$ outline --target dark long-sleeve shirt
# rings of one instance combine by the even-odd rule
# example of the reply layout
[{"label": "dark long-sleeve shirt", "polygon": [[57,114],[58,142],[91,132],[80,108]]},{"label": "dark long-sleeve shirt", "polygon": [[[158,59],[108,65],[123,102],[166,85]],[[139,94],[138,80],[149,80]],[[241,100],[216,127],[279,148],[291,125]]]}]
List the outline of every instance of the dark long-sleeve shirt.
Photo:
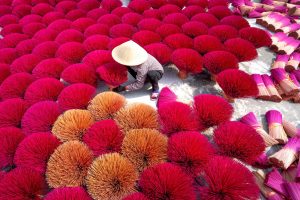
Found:
[{"label": "dark long-sleeve shirt", "polygon": [[152,71],[156,70],[164,72],[162,65],[155,59],[152,55],[148,54],[148,59],[143,63],[141,65],[129,67],[132,69],[136,72],[137,72],[136,81],[131,84],[125,87],[130,91],[133,90],[137,90],[143,87],[145,81],[147,76],[148,71]]}]

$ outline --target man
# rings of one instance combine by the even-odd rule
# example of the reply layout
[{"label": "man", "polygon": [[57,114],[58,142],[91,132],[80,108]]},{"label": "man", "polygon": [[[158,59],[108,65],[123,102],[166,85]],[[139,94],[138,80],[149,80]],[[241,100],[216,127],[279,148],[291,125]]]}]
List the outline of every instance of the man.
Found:
[{"label": "man", "polygon": [[120,86],[114,89],[114,91],[119,92],[126,91],[139,90],[144,86],[145,82],[149,81],[152,85],[152,89],[151,100],[157,99],[159,92],[159,88],[158,81],[162,78],[164,71],[162,65],[151,55],[147,53],[145,49],[144,49],[136,43],[130,40],[116,47],[112,51],[112,56],[115,61],[123,65],[127,66],[130,74],[136,79],[135,82],[126,86]]}]

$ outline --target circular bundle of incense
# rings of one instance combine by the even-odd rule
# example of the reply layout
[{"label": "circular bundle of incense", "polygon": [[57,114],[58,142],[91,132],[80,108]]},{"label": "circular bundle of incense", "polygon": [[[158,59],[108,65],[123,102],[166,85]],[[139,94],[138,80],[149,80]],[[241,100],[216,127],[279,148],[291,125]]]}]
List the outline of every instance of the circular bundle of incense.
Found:
[{"label": "circular bundle of incense", "polygon": [[264,74],[265,75],[261,75],[263,81],[270,95],[270,100],[276,102],[280,102],[282,99],[275,86],[272,80],[268,75]]},{"label": "circular bundle of incense", "polygon": [[275,165],[281,168],[286,169],[295,161],[298,159],[298,152],[300,148],[300,138],[296,137],[292,137],[283,148],[274,154],[269,157],[269,161]]},{"label": "circular bundle of incense", "polygon": [[283,128],[282,123],[282,116],[280,112],[276,110],[269,110],[266,114],[266,119],[268,124],[269,130],[269,132],[270,136],[277,140],[280,144],[285,144],[288,140],[288,138]]},{"label": "circular bundle of incense", "polygon": [[286,95],[292,95],[298,93],[300,90],[290,79],[288,75],[285,71],[286,70],[279,68],[275,68],[277,69],[272,69],[271,72],[272,76],[280,86],[283,90]]},{"label": "circular bundle of incense", "polygon": [[285,54],[286,55],[282,55],[278,54],[275,60],[272,65],[272,69],[281,68],[285,68],[290,56]]},{"label": "circular bundle of incense", "polygon": [[250,126],[255,129],[258,134],[262,137],[264,141],[266,146],[272,146],[279,143],[278,142],[278,141],[272,137],[263,129],[261,125],[258,121],[254,113],[252,112],[250,112],[244,116],[240,119],[241,122]]},{"label": "circular bundle of incense", "polygon": [[260,74],[252,74],[252,77],[255,82],[256,82],[258,88],[259,94],[258,92],[257,98],[265,100],[269,100],[271,97],[266,87]]}]

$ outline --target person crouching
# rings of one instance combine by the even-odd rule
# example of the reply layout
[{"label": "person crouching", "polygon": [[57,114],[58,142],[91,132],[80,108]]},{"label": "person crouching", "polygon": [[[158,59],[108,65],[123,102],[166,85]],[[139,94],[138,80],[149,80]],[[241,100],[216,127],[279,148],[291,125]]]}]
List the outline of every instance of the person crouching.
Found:
[{"label": "person crouching", "polygon": [[150,97],[152,101],[153,100],[157,99],[159,92],[159,86],[158,81],[163,77],[164,71],[162,65],[152,55],[148,54],[146,50],[136,43],[130,40],[116,47],[112,51],[112,56],[115,61],[120,64],[127,66],[129,72],[136,80],[132,83],[128,85],[124,86],[121,85],[113,89],[113,91],[117,92],[138,90],[142,88],[147,81],[151,82],[152,88],[152,92]]}]

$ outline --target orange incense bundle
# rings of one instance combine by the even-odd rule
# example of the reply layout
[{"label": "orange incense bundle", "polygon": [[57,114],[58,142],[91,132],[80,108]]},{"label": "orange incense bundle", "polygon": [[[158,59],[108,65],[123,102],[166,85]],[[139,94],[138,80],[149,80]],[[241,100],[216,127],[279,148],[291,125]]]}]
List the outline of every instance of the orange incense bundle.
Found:
[{"label": "orange incense bundle", "polygon": [[296,137],[292,137],[283,148],[274,154],[269,157],[269,161],[275,165],[276,166],[281,168],[286,169],[294,162],[298,159],[298,152],[300,148],[300,138]]},{"label": "orange incense bundle", "polygon": [[263,129],[261,125],[258,121],[254,113],[252,112],[250,112],[244,116],[240,119],[241,122],[250,126],[255,129],[258,134],[262,137],[264,141],[266,146],[272,146],[279,143],[279,142],[272,137]]},{"label": "orange incense bundle", "polygon": [[277,82],[283,90],[286,95],[292,95],[298,93],[300,90],[294,82],[290,80],[289,76],[288,75],[285,71],[286,70],[279,68],[275,68],[277,69],[272,69],[271,72],[272,76]]},{"label": "orange incense bundle", "polygon": [[264,74],[265,75],[261,75],[263,81],[270,95],[270,100],[276,102],[280,102],[282,99],[275,86],[272,80],[268,75]]},{"label": "orange incense bundle", "polygon": [[288,140],[288,138],[283,128],[282,123],[282,116],[280,112],[276,110],[269,110],[266,114],[266,119],[268,124],[269,130],[269,134],[281,144],[285,144]]},{"label": "orange incense bundle", "polygon": [[255,82],[256,82],[257,86],[259,92],[258,93],[257,98],[265,100],[269,100],[271,97],[271,96],[268,91],[267,88],[264,83],[262,78],[260,74],[252,74],[252,77]]}]

